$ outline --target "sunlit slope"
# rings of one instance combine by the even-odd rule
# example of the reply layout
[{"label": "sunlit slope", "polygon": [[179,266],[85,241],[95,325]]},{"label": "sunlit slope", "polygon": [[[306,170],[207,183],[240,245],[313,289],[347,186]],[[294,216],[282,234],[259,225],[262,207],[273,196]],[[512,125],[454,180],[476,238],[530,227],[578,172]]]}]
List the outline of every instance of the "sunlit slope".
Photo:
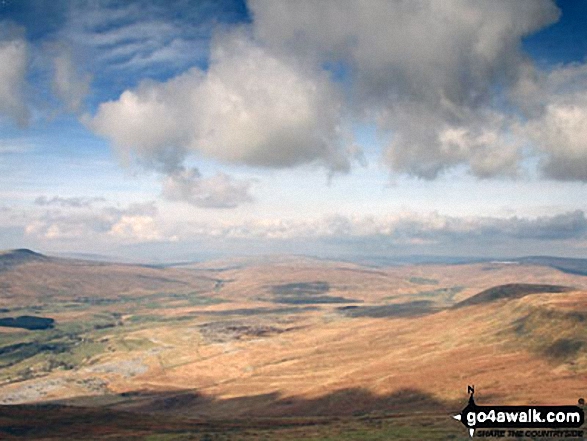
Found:
[{"label": "sunlit slope", "polygon": [[180,270],[167,270],[144,266],[96,262],[49,257],[27,250],[12,250],[0,254],[0,307],[29,306],[46,302],[85,300],[92,297],[98,301],[122,296],[126,297],[159,292],[185,292],[197,290],[208,291],[212,289],[215,283],[213,276],[206,273]]},{"label": "sunlit slope", "polygon": [[[451,401],[463,396],[463,391],[467,384],[476,384],[480,397],[503,403],[572,403],[585,394],[587,367],[587,338],[585,327],[587,292],[542,295],[472,307],[444,311],[420,317],[388,319],[323,318],[302,328],[263,339],[223,343],[222,352],[183,361],[183,365],[162,370],[153,369],[141,378],[143,388],[194,388],[200,393],[221,399],[249,396],[265,396],[250,408],[243,406],[229,411],[240,413],[276,414],[323,412],[328,413],[349,413],[362,404],[354,399],[343,399],[312,409],[294,399],[316,400],[336,391],[359,388],[367,390],[375,396],[386,396],[406,390],[415,390],[441,401]],[[210,408],[187,402],[184,410],[208,413],[211,409],[219,413],[230,410],[220,405]],[[410,396],[393,404],[399,409],[410,404]],[[174,341],[174,331],[169,328],[166,341]],[[280,406],[271,405],[276,399]],[[568,304],[577,305],[569,310]]]}]

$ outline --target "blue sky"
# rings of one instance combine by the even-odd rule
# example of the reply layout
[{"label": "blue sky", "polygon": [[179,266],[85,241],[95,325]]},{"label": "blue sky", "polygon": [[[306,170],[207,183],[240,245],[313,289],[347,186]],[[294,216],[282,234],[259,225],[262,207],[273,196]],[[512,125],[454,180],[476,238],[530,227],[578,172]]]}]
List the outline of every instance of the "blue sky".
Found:
[{"label": "blue sky", "polygon": [[174,1],[124,1],[51,2],[5,0],[0,9],[0,248],[29,247],[48,253],[85,252],[151,261],[253,253],[302,253],[324,256],[432,254],[438,255],[511,256],[545,254],[585,257],[587,249],[586,189],[587,173],[587,3],[571,1],[387,2]]}]

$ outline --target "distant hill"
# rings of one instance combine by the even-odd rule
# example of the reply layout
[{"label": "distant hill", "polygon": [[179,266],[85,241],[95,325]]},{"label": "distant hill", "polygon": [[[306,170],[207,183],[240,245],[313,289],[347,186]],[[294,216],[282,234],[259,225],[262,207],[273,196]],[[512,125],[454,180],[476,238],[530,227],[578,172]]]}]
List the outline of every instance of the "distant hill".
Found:
[{"label": "distant hill", "polygon": [[[169,295],[187,296],[191,293],[212,290],[217,280],[204,271],[196,272],[178,269],[165,270],[146,266],[63,258],[44,255],[27,249],[17,249],[0,252],[0,308],[30,307],[35,305],[64,302],[75,302],[79,305],[104,304],[131,302],[138,302],[140,297],[147,301],[146,297],[154,295],[164,296]],[[24,312],[36,313],[34,310]]]},{"label": "distant hill", "polygon": [[533,294],[546,293],[561,293],[575,290],[570,287],[557,285],[539,284],[531,284],[515,283],[496,286],[483,291],[454,305],[453,308],[458,308],[466,306],[477,305],[491,302],[503,299],[514,299]]},{"label": "distant hill", "polygon": [[22,248],[24,249],[16,249],[4,251],[0,252],[0,260],[21,259],[29,260],[32,259],[46,259],[48,256],[32,251],[33,250]]},{"label": "distant hill", "polygon": [[28,249],[16,249],[0,252],[0,271],[7,268],[24,263],[36,261],[40,261],[49,260],[50,258],[42,254],[33,251]]},{"label": "distant hill", "polygon": [[546,256],[530,256],[517,259],[515,261],[526,264],[531,264],[549,266],[566,273],[587,276],[587,259],[577,258],[565,258]]},{"label": "distant hill", "polygon": [[446,256],[424,255],[392,255],[388,256],[371,256],[341,257],[337,260],[352,262],[358,264],[367,266],[384,267],[414,265],[466,265],[478,263],[497,262],[506,262],[523,264],[547,266],[570,274],[587,276],[587,259],[581,258],[570,258],[547,256],[530,256],[516,257],[493,256],[489,257],[473,256]]}]

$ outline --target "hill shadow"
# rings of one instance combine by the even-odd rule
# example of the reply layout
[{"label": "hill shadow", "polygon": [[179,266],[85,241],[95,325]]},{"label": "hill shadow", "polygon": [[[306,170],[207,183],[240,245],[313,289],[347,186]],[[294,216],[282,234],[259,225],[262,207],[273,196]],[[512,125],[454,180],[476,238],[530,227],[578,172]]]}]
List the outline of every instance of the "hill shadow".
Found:
[{"label": "hill shadow", "polygon": [[336,308],[339,313],[347,317],[357,318],[359,317],[382,318],[397,318],[416,317],[435,313],[443,309],[435,306],[434,302],[427,300],[418,300],[409,302],[393,304],[364,306],[347,306]]},{"label": "hill shadow", "polygon": [[[0,438],[9,440],[38,439],[142,439],[146,436],[187,432],[199,440],[198,434],[230,433],[237,434],[255,430],[260,431],[329,425],[341,421],[366,420],[404,416],[418,415],[425,413],[446,415],[450,411],[458,410],[463,403],[446,403],[418,389],[401,389],[391,394],[379,396],[365,389],[355,388],[336,391],[317,398],[284,397],[277,393],[263,394],[223,399],[205,395],[193,390],[183,390],[154,392],[150,391],[136,391],[109,397],[121,399],[116,405],[92,406],[90,397],[41,404],[0,406]],[[84,402],[84,406],[75,405]]]}]

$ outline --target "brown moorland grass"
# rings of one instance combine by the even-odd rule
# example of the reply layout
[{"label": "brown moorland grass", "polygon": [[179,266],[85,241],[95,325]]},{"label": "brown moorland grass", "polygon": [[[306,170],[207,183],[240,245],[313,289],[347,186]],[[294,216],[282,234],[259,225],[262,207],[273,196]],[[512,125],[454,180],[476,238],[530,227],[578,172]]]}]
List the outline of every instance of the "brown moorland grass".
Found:
[{"label": "brown moorland grass", "polygon": [[[12,330],[0,332],[0,402],[10,404],[60,402],[101,411],[158,415],[153,421],[180,421],[178,425],[193,423],[193,417],[205,421],[239,418],[239,439],[262,439],[266,437],[325,439],[333,432],[343,439],[347,430],[369,439],[391,439],[392,433],[403,433],[393,418],[382,417],[379,430],[356,418],[405,414],[405,428],[422,429],[412,417],[420,412],[447,412],[465,398],[466,385],[475,383],[479,401],[488,404],[573,404],[587,393],[587,279],[543,266],[502,264],[437,265],[373,268],[347,263],[288,258],[276,261],[200,266],[162,269],[128,265],[98,264],[54,258],[21,262],[0,272],[0,284],[4,290],[2,318],[31,312],[56,319],[55,329],[40,331]],[[514,283],[573,286],[568,292],[535,293],[450,309],[453,304],[492,287]],[[293,418],[328,418],[327,429],[311,430],[313,422],[293,429],[282,419]],[[246,428],[247,419],[278,418],[277,428]],[[317,295],[357,300],[353,304],[306,303]],[[415,314],[395,314],[408,304],[432,306]],[[180,430],[176,434],[193,440],[206,434]],[[168,428],[132,434],[166,436]],[[289,305],[278,302],[283,294],[294,299]],[[341,428],[334,418],[345,416]]]}]

